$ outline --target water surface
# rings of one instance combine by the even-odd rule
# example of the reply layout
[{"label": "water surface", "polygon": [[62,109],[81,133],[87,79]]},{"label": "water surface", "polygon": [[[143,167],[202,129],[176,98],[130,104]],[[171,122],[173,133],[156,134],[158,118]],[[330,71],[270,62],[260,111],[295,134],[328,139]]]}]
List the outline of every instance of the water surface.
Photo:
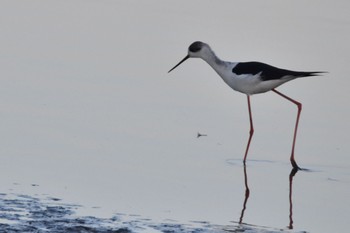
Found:
[{"label": "water surface", "polygon": [[[0,10],[2,34],[0,41],[0,78],[1,151],[0,160],[0,219],[1,227],[14,232],[37,228],[60,232],[72,227],[103,232],[114,231],[202,231],[264,232],[269,231],[348,232],[350,186],[348,134],[350,113],[349,103],[349,66],[349,2],[340,0],[335,4],[327,1],[287,2],[274,1],[236,2],[186,1],[167,2],[159,1],[76,1],[72,2],[58,1],[4,1]],[[289,161],[296,111],[295,106],[274,93],[252,96],[252,107],[255,130],[246,167],[241,162],[247,141],[249,125],[246,97],[230,89],[205,62],[192,58],[168,75],[167,71],[186,55],[188,45],[197,40],[208,42],[221,59],[235,61],[262,61],[282,68],[311,71],[329,71],[324,76],[296,80],[279,87],[279,91],[303,103],[296,148],[296,159],[299,165],[309,171],[300,171],[292,177]],[[197,138],[198,131],[208,136]],[[61,225],[51,219],[62,219]]]}]

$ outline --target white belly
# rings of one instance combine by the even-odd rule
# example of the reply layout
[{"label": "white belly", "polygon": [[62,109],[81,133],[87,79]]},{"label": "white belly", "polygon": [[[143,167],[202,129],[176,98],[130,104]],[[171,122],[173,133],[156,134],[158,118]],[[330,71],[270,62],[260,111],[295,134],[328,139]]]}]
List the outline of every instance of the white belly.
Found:
[{"label": "white belly", "polygon": [[291,80],[290,78],[286,78],[274,80],[263,81],[259,78],[261,74],[251,75],[232,75],[231,73],[230,77],[222,77],[225,82],[233,89],[240,92],[245,94],[250,95],[267,92],[273,89],[286,82]]}]

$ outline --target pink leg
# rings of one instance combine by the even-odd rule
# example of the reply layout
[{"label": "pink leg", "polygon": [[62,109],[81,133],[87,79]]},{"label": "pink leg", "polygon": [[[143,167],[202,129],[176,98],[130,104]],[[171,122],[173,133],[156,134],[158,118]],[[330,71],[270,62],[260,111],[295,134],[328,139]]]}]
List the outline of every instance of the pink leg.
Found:
[{"label": "pink leg", "polygon": [[302,104],[281,93],[274,89],[271,90],[273,91],[279,95],[292,102],[297,105],[298,109],[298,110],[295,127],[294,132],[293,142],[291,155],[290,160],[293,167],[293,168],[298,169],[300,169],[296,162],[294,158],[294,154],[296,138],[299,121],[300,115],[302,108]]},{"label": "pink leg", "polygon": [[248,106],[250,122],[250,128],[249,137],[246,149],[244,158],[243,162],[245,165],[246,159],[250,145],[250,144],[254,131],[252,117],[250,101],[250,97],[251,96],[247,95]]}]

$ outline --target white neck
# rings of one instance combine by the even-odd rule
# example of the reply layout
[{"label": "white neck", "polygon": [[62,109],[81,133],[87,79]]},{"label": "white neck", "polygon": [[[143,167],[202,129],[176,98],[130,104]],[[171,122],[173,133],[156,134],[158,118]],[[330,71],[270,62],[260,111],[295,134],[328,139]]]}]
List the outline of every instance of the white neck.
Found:
[{"label": "white neck", "polygon": [[223,79],[224,72],[227,72],[227,69],[225,69],[229,64],[229,62],[226,62],[217,57],[213,51],[208,47],[201,55],[200,58],[201,58],[209,64]]}]

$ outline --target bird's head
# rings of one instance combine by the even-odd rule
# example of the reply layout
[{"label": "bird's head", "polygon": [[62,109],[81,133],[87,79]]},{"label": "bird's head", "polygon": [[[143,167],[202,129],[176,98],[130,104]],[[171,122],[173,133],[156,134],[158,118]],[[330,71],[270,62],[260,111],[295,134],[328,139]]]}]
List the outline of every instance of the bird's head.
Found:
[{"label": "bird's head", "polygon": [[201,58],[205,57],[206,54],[211,51],[210,47],[207,44],[200,41],[196,41],[191,44],[188,49],[188,53],[186,57],[184,58],[176,65],[171,69],[168,72],[168,73],[175,69],[177,67],[182,63],[189,58]]}]

